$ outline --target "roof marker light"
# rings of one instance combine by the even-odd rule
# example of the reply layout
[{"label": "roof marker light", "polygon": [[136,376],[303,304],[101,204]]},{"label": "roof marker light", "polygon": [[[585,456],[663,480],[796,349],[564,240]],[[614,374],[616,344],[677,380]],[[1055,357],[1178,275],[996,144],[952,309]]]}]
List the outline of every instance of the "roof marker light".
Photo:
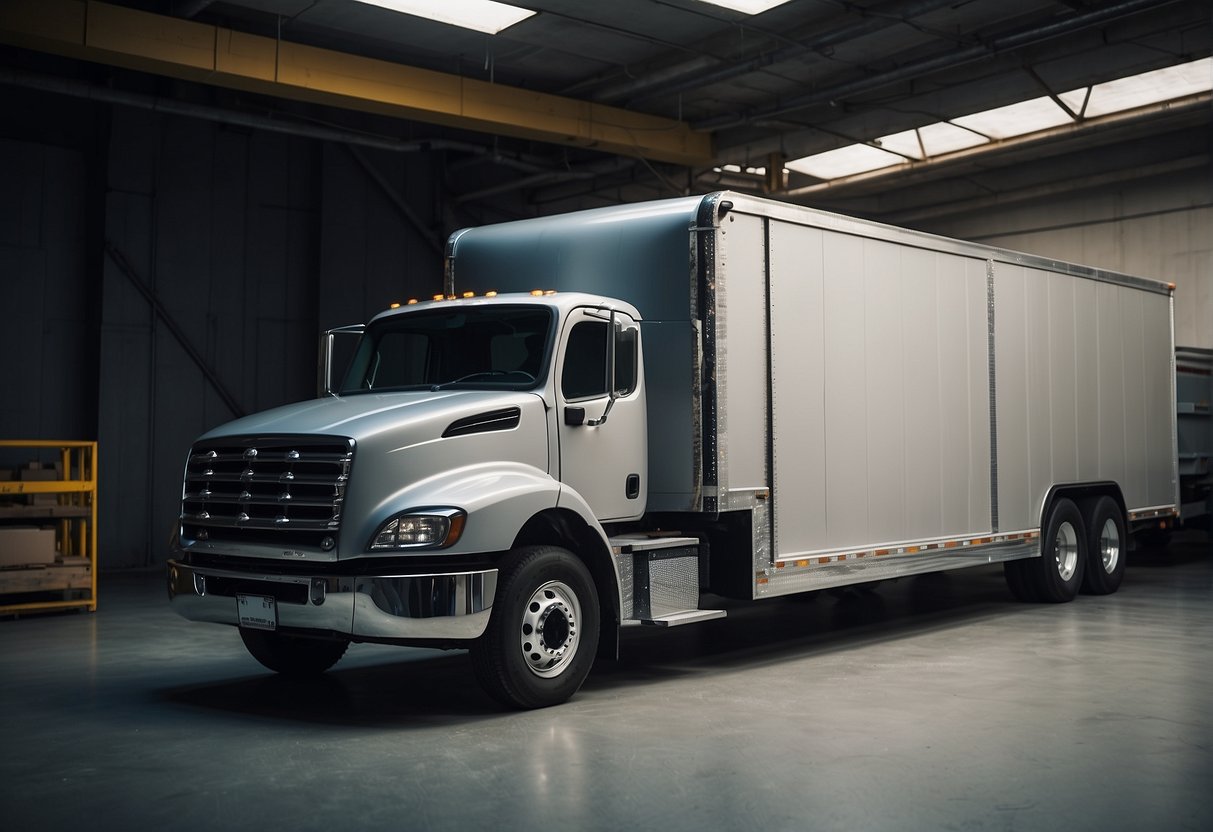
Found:
[{"label": "roof marker light", "polygon": [[540,297],[544,295],[544,290],[540,289],[531,290],[530,295],[536,297]]},{"label": "roof marker light", "polygon": [[392,302],[388,305],[390,309],[396,309],[400,308],[402,304],[399,302]]},{"label": "roof marker light", "polygon": [[462,293],[462,297],[466,299],[475,298],[475,293],[471,291],[466,291]]},{"label": "roof marker light", "polygon": [[411,298],[407,301],[407,305],[414,305],[418,303],[418,300],[415,298]]},{"label": "roof marker light", "polygon": [[442,294],[436,294],[432,296],[432,300],[436,301],[440,301],[445,299],[445,296]]},{"label": "roof marker light", "polygon": [[486,292],[484,296],[487,298],[493,298],[497,296],[498,292],[494,290]]}]

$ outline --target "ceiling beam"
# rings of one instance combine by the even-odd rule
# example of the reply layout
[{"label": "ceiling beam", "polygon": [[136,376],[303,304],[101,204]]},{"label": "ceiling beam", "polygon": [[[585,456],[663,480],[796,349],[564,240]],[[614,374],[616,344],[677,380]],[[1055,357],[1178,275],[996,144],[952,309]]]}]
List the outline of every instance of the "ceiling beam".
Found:
[{"label": "ceiling beam", "polygon": [[713,157],[711,136],[682,122],[602,105],[235,31],[230,29],[89,0],[4,0],[0,5],[0,43],[197,82],[244,90],[265,95],[374,113],[455,128],[578,147],[684,165],[710,164]]}]

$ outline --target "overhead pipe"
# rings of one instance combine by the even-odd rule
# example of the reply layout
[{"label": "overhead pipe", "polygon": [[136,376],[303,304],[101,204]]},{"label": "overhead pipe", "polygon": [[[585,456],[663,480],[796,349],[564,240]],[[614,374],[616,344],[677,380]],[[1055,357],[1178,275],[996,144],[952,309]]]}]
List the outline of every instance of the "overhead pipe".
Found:
[{"label": "overhead pipe", "polygon": [[0,67],[0,83],[106,103],[300,137],[405,153],[450,150],[481,154],[489,153],[486,147],[472,143],[445,139],[399,140],[329,127],[283,121],[272,116],[241,112],[208,105],[195,104],[147,94],[112,89],[73,79],[53,77]]},{"label": "overhead pipe", "polygon": [[744,115],[732,114],[704,119],[692,125],[695,130],[718,130],[741,126],[872,91],[905,80],[960,66],[985,58],[1112,21],[1118,18],[1176,3],[1182,0],[1128,0],[1116,5],[1081,14],[1053,23],[994,38],[988,42],[934,57],[910,62],[894,70],[869,76],[788,99],[776,105],[748,112]]}]

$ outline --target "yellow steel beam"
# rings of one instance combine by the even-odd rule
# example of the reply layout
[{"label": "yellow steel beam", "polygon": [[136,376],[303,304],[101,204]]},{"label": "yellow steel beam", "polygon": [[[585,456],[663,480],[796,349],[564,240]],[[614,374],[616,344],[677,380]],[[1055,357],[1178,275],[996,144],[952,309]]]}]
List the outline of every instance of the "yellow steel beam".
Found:
[{"label": "yellow steel beam", "polygon": [[89,0],[3,0],[0,4],[0,43],[284,98],[319,103],[470,130],[569,145],[687,165],[703,165],[712,163],[711,134],[695,131],[682,122],[596,104],[239,32],[229,29]]}]

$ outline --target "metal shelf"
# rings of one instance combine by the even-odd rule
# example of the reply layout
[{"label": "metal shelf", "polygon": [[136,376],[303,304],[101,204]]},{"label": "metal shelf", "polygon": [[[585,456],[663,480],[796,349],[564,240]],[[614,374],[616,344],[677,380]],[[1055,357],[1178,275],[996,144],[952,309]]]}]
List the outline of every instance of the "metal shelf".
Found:
[{"label": "metal shelf", "polygon": [[[58,555],[56,564],[0,568],[0,615],[83,607],[91,612],[97,610],[97,443],[88,441],[0,440],[0,448],[45,450],[56,449],[60,452],[61,479],[32,481],[0,481],[0,499],[33,494],[58,494],[56,505],[0,505],[0,524],[16,521],[33,521],[54,526]],[[82,597],[62,600],[45,600],[45,596],[57,592],[78,594]]]}]

